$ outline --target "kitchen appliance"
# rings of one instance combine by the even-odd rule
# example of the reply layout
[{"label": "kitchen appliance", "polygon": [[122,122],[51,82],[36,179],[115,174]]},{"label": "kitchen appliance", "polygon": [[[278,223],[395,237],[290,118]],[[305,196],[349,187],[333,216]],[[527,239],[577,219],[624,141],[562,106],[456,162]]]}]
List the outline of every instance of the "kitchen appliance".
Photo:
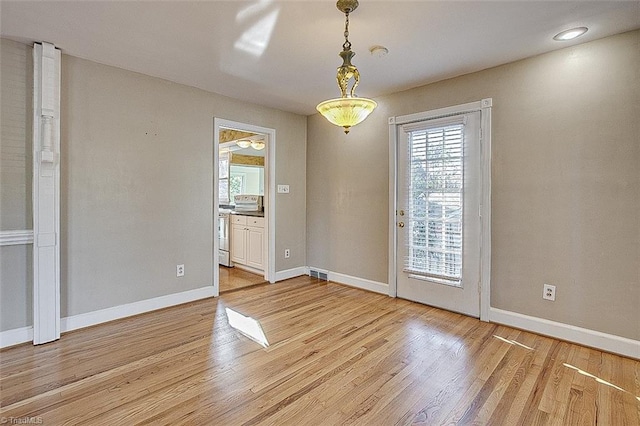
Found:
[{"label": "kitchen appliance", "polygon": [[219,243],[219,264],[228,267],[234,267],[233,263],[230,259],[229,247],[230,233],[230,214],[228,210],[220,210],[219,213],[218,225]]},{"label": "kitchen appliance", "polygon": [[235,212],[259,212],[263,211],[263,196],[261,195],[240,194],[234,196]]}]

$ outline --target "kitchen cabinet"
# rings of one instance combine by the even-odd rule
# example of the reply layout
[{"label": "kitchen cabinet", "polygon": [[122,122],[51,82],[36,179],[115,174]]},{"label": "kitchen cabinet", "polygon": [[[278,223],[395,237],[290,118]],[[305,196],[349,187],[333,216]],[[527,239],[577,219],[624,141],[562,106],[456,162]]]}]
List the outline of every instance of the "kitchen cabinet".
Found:
[{"label": "kitchen cabinet", "polygon": [[234,263],[247,266],[254,269],[264,271],[264,251],[265,244],[264,221],[264,217],[259,217],[236,215],[231,215],[232,219],[231,236],[231,245],[230,249],[231,255],[231,259]]}]

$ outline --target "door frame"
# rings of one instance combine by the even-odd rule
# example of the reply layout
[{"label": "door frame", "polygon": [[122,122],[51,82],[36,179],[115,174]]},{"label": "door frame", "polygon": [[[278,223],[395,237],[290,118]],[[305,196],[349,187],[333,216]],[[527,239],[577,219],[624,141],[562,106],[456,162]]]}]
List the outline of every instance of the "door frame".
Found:
[{"label": "door frame", "polygon": [[480,320],[489,322],[490,296],[491,259],[491,118],[492,98],[487,98],[479,101],[433,110],[406,115],[392,117],[388,118],[389,132],[389,208],[388,221],[389,242],[388,253],[389,259],[388,272],[389,296],[397,298],[397,236],[396,217],[398,189],[398,131],[400,126],[410,123],[447,116],[479,111],[481,112],[480,132],[481,152],[481,202],[480,213],[481,217],[480,278],[479,288],[480,294]]},{"label": "door frame", "polygon": [[219,253],[219,238],[218,227],[219,203],[218,185],[219,175],[219,134],[222,127],[247,132],[265,134],[267,138],[265,157],[265,180],[264,185],[266,202],[265,215],[265,233],[267,237],[267,262],[264,278],[271,283],[275,282],[275,176],[276,134],[275,129],[214,117],[213,161],[213,261],[215,266],[213,270],[213,278],[214,296],[219,296],[219,269],[218,265]]}]

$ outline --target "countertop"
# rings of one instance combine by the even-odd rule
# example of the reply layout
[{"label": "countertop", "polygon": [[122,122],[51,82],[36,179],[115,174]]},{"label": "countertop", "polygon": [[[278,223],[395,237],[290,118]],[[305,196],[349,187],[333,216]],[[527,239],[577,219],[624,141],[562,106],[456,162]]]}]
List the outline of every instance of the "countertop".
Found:
[{"label": "countertop", "polygon": [[257,217],[264,217],[264,211],[236,211],[232,209],[220,208],[219,211],[220,214],[226,213],[234,215],[239,215]]},{"label": "countertop", "polygon": [[264,217],[264,211],[237,211],[233,210],[229,212],[231,213],[229,214],[257,217]]}]

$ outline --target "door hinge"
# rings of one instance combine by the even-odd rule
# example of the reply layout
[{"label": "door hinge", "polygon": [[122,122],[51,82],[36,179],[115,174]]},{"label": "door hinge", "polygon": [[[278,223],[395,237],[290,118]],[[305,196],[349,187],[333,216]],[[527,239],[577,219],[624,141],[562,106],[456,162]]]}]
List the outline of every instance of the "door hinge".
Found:
[{"label": "door hinge", "polygon": [[481,219],[482,215],[482,206],[480,203],[478,211],[478,215]]},{"label": "door hinge", "polygon": [[478,282],[478,293],[481,294],[482,292],[482,286],[481,282]]},{"label": "door hinge", "polygon": [[483,131],[481,127],[479,130],[479,139],[482,140],[483,138]]}]

